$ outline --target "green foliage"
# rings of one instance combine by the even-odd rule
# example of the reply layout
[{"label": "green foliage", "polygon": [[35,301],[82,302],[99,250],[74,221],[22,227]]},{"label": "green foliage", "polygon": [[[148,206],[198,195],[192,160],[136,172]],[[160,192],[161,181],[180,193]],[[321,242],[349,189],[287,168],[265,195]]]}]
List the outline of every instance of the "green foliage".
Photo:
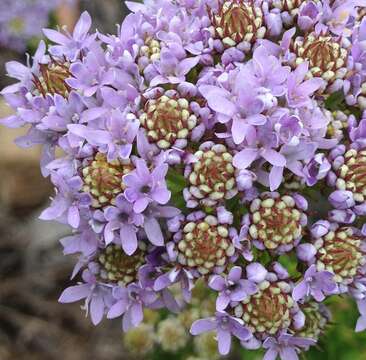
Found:
[{"label": "green foliage", "polygon": [[243,216],[243,215],[247,213],[247,205],[243,205],[241,201],[240,202],[240,198],[238,195],[230,199],[225,202],[225,206],[227,210],[231,212],[234,216],[234,224],[233,224],[236,228],[240,228],[240,223]]},{"label": "green foliage", "polygon": [[176,170],[172,169],[174,168],[169,168],[169,170],[166,179],[167,186],[172,195],[171,196],[171,201],[174,206],[185,212],[187,211],[186,205],[183,196],[183,190],[186,186],[187,185],[186,180],[182,174]]},{"label": "green foliage", "polygon": [[279,256],[278,261],[280,264],[286,268],[292,279],[296,279],[301,277],[302,274],[298,271],[298,260],[296,255],[295,252],[293,252]]},{"label": "green foliage", "polygon": [[325,102],[324,103],[326,108],[331,111],[341,110],[345,110],[346,106],[345,105],[345,100],[344,96],[343,91],[338,91],[333,93],[325,100]]},{"label": "green foliage", "polygon": [[355,107],[349,106],[346,104],[344,94],[342,90],[341,90],[331,94],[324,102],[325,108],[331,111],[335,111],[339,110],[344,112],[348,114],[353,114],[356,118],[360,118],[362,114],[359,108]]}]

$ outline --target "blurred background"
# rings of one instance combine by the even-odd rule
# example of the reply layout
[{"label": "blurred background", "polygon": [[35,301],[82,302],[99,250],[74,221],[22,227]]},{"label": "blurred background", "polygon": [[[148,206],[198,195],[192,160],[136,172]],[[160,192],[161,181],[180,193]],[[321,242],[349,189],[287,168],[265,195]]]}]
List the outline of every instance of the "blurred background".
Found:
[{"label": "blurred background", "polygon": [[[218,359],[215,342],[211,334],[192,340],[187,334],[192,320],[205,314],[197,314],[197,308],[192,307],[177,317],[147,312],[145,323],[122,338],[120,321],[105,321],[98,327],[93,326],[80,309],[80,304],[62,305],[56,302],[62,290],[69,284],[69,277],[74,263],[72,258],[63,256],[58,240],[69,233],[68,229],[55,223],[43,222],[37,219],[53,191],[47,179],[42,178],[39,169],[39,148],[23,150],[16,147],[13,143],[14,138],[23,134],[24,130],[10,130],[0,127],[0,360],[95,360],[140,359],[211,360]],[[81,11],[87,10],[91,13],[95,28],[105,33],[113,33],[128,11],[120,0],[0,0],[0,89],[12,82],[6,77],[4,64],[11,59],[26,63],[26,53],[34,53],[43,27],[55,27],[65,25],[71,30]],[[319,347],[306,354],[305,359],[366,360],[366,334],[355,334],[353,330],[358,316],[354,303],[345,299],[335,301],[330,299],[334,325],[330,327]],[[248,353],[236,347],[230,359],[262,360],[262,354],[254,352]],[[194,298],[201,308],[210,309],[213,303],[199,286]],[[11,113],[0,97],[0,118]]]}]

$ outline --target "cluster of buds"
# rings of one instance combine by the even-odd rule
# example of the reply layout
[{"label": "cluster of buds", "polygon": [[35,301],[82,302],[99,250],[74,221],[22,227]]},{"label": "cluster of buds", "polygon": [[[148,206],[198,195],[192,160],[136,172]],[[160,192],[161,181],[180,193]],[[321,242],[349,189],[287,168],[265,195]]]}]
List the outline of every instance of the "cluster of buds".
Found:
[{"label": "cluster of buds", "polygon": [[209,12],[213,28],[213,35],[222,40],[224,46],[233,47],[243,42],[248,43],[254,43],[256,40],[264,37],[266,33],[266,28],[264,25],[264,17],[262,9],[254,4],[254,2],[249,2],[242,0],[236,0],[232,1],[225,1],[219,4],[219,9],[215,14],[213,11]]},{"label": "cluster of buds", "polygon": [[304,325],[301,329],[296,331],[297,336],[318,340],[325,331],[327,324],[329,324],[331,317],[329,311],[324,304],[313,301],[311,301],[304,304],[300,304],[300,308],[305,317],[305,321]]},{"label": "cluster of buds", "polygon": [[49,94],[53,95],[57,94],[66,98],[67,98],[72,88],[67,84],[65,80],[71,77],[72,75],[69,69],[69,63],[65,61],[57,60],[51,57],[51,61],[46,64],[39,64],[39,74],[37,77],[33,72],[33,81],[35,88],[36,93],[44,97],[45,97]]},{"label": "cluster of buds", "polygon": [[344,138],[347,134],[347,132],[356,122],[354,115],[349,115],[344,112],[339,110],[333,112],[327,111],[324,112],[327,117],[329,118],[329,122],[327,130],[327,136],[332,139],[336,139],[340,140]]},{"label": "cluster of buds", "polygon": [[133,170],[133,166],[130,159],[123,160],[123,159],[108,161],[105,154],[97,153],[93,159],[86,166],[82,168],[82,176],[84,184],[82,190],[92,196],[92,205],[95,209],[109,205],[114,205],[117,195],[124,191],[125,187],[123,183],[123,176]]},{"label": "cluster of buds", "polygon": [[255,246],[262,250],[266,249],[276,251],[281,253],[289,251],[298,244],[303,234],[303,230],[307,223],[307,216],[305,212],[307,208],[307,202],[303,197],[297,194],[293,196],[291,195],[281,195],[275,191],[271,193],[263,193],[260,197],[253,200],[249,209],[249,214],[245,215],[244,222],[249,228],[249,235]]},{"label": "cluster of buds", "polygon": [[344,79],[347,73],[347,66],[348,52],[339,41],[335,40],[332,36],[328,35],[317,34],[313,32],[303,37],[297,37],[294,41],[293,46],[293,50],[295,57],[291,62],[291,66],[295,67],[304,62],[309,61],[309,70],[307,75],[309,78],[316,77],[320,77],[328,83],[332,83],[337,79]]},{"label": "cluster of buds", "polygon": [[287,329],[292,324],[292,314],[295,304],[291,296],[291,286],[285,281],[280,281],[270,282],[265,280],[258,284],[258,292],[241,301],[234,309],[235,316],[242,319],[252,333],[260,337],[266,334],[273,335],[283,329]]},{"label": "cluster of buds", "polygon": [[155,345],[156,339],[156,335],[154,331],[154,327],[149,324],[142,323],[138,326],[128,331],[123,338],[123,342],[124,346],[129,353],[136,356],[140,357],[149,353],[153,350]]},{"label": "cluster of buds", "polygon": [[159,323],[158,327],[157,332],[158,341],[164,351],[176,352],[183,348],[187,346],[188,338],[189,338],[186,330],[179,319],[175,317],[169,317]]},{"label": "cluster of buds", "polygon": [[331,154],[332,162],[333,172],[329,174],[329,181],[330,185],[334,186],[339,190],[352,192],[353,200],[360,205],[365,204],[366,198],[366,149],[359,149],[359,150],[351,148],[347,149],[345,146],[340,146]]},{"label": "cluster of buds", "polygon": [[297,16],[300,8],[305,1],[303,0],[273,0],[271,3],[271,7],[278,9],[282,12],[284,12],[289,15],[292,19]]},{"label": "cluster of buds", "polygon": [[365,238],[358,229],[351,227],[337,225],[339,224],[324,222],[313,224],[313,236],[315,236],[314,246],[316,250],[315,260],[318,271],[326,270],[334,274],[334,281],[339,284],[347,286],[352,283],[355,277],[360,270],[366,263]]},{"label": "cluster of buds", "polygon": [[162,89],[158,89],[154,97],[146,101],[143,111],[139,117],[141,125],[145,130],[150,143],[154,143],[161,149],[166,149],[176,147],[181,149],[186,147],[193,130],[199,126],[199,120],[192,110],[189,102],[185,97],[181,97],[177,91],[171,90],[165,91]]},{"label": "cluster of buds", "polygon": [[229,199],[236,195],[238,191],[236,185],[236,175],[237,171],[232,164],[233,156],[223,144],[215,144],[211,142],[206,142],[201,145],[199,149],[194,155],[196,161],[186,166],[185,175],[189,182],[190,187],[184,190],[184,196],[188,207],[193,208],[199,205],[208,206],[213,206],[220,201]]},{"label": "cluster of buds", "polygon": [[148,64],[158,60],[160,59],[160,53],[161,49],[160,42],[152,37],[147,36],[145,40],[143,45],[140,46],[139,51],[139,57],[138,61],[140,69],[144,69]]},{"label": "cluster of buds", "polygon": [[218,218],[212,215],[205,215],[198,212],[190,214],[187,218],[187,222],[183,223],[182,228],[179,233],[179,237],[177,242],[178,262],[183,266],[191,270],[197,270],[199,274],[206,275],[214,272],[218,269],[223,269],[228,263],[230,258],[234,255],[235,251],[229,227],[225,224],[221,224]]},{"label": "cluster of buds", "polygon": [[136,281],[139,268],[146,263],[145,259],[146,251],[146,244],[142,242],[139,242],[139,249],[131,256],[127,255],[120,246],[112,244],[107,246],[100,254],[98,257],[98,262],[100,265],[99,275],[102,281],[105,281],[109,283],[116,283],[120,286],[126,286],[131,283]]},{"label": "cluster of buds", "polygon": [[362,110],[366,110],[366,82],[363,82],[361,85],[360,91],[357,97],[357,101],[358,105]]}]

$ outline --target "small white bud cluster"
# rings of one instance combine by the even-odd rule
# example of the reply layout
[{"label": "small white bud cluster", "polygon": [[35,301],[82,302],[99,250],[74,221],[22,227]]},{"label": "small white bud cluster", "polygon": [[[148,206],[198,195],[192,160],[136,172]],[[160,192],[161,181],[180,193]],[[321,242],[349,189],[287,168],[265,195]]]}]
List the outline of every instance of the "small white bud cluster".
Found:
[{"label": "small white bud cluster", "polygon": [[216,217],[208,214],[204,219],[194,222],[192,221],[185,224],[182,231],[182,238],[178,243],[178,262],[185,267],[196,269],[201,275],[206,275],[214,272],[215,267],[223,267],[227,265],[230,257],[234,255],[235,249],[233,245],[229,233],[229,228],[225,225],[220,225]]},{"label": "small white bud cluster", "polygon": [[365,244],[363,239],[355,233],[354,229],[350,227],[342,227],[335,230],[331,230],[321,238],[317,239],[314,245],[317,250],[317,260],[316,264],[318,271],[329,271],[335,274],[334,281],[347,285],[351,283],[361,267],[366,264],[365,249]]},{"label": "small white bud cluster", "polygon": [[140,241],[139,245],[139,249],[131,256],[126,255],[122,248],[116,245],[110,245],[99,255],[98,260],[101,267],[99,275],[102,281],[117,283],[121,286],[125,286],[135,281],[138,270],[145,262],[145,256],[146,244]]},{"label": "small white bud cluster", "polygon": [[146,37],[144,45],[141,46],[139,50],[139,54],[141,57],[145,57],[149,59],[152,62],[160,59],[160,55],[161,47],[159,41],[151,37]]},{"label": "small white bud cluster", "polygon": [[[293,18],[298,15],[301,5],[307,1],[305,0],[273,0],[271,3],[271,7],[278,9],[284,12],[286,12]],[[316,3],[319,0],[315,0]]]},{"label": "small white bud cluster", "polygon": [[190,184],[189,191],[192,197],[190,200],[190,207],[194,207],[200,204],[206,206],[213,206],[222,200],[229,199],[236,195],[238,191],[236,185],[235,170],[232,163],[233,157],[224,145],[220,144],[213,144],[210,148],[206,149],[198,150],[194,155],[197,160],[196,162],[188,166],[187,176]]},{"label": "small white bud cluster", "polygon": [[82,175],[84,183],[82,190],[90,194],[93,198],[92,205],[94,208],[98,208],[109,205],[114,205],[116,196],[124,191],[125,187],[123,183],[122,177],[134,169],[130,159],[124,160],[115,160],[108,162],[106,156],[101,153],[97,153],[92,161],[82,169]]},{"label": "small white bud cluster", "polygon": [[157,331],[157,339],[159,343],[164,351],[175,352],[183,348],[187,345],[189,338],[186,330],[178,318],[170,317],[159,323]]},{"label": "small white bud cluster", "polygon": [[217,341],[214,332],[208,332],[203,334],[202,334],[194,338],[194,344],[196,352],[200,355],[200,359],[206,359],[215,360],[219,359],[219,355],[217,351]]},{"label": "small white bud cluster", "polygon": [[328,128],[327,131],[327,135],[331,138],[341,139],[344,137],[345,133],[349,126],[349,116],[342,111],[338,110],[333,112],[328,111],[324,111],[325,114],[329,120]]},{"label": "small white bud cluster", "polygon": [[231,1],[226,1],[221,4],[217,13],[211,13],[212,30],[212,35],[220,38],[225,46],[229,47],[233,47],[241,43],[253,44],[258,39],[263,39],[266,33],[266,28],[264,25],[264,17],[262,9],[254,4],[253,2],[246,2],[242,0],[235,0]]},{"label": "small white bud cluster", "polygon": [[366,82],[363,82],[361,86],[361,90],[359,96],[357,98],[357,102],[361,110],[366,110]]},{"label": "small white bud cluster", "polygon": [[197,126],[199,122],[195,114],[191,110],[189,100],[182,98],[177,94],[173,95],[167,92],[156,99],[151,99],[146,102],[144,110],[139,119],[142,127],[146,129],[147,136],[149,141],[156,144],[159,148],[164,150],[175,146],[181,148],[186,147],[190,133]]},{"label": "small white bud cluster", "polygon": [[292,290],[290,285],[284,281],[270,282],[264,279],[258,286],[258,291],[256,294],[249,296],[238,305],[234,309],[235,316],[242,319],[252,333],[256,333],[273,335],[282,329],[287,329],[291,324],[292,320],[291,311],[295,304],[292,298],[291,293]]},{"label": "small white bud cluster", "polygon": [[307,78],[320,77],[328,83],[331,83],[338,79],[344,79],[348,72],[347,67],[348,51],[337,41],[328,35],[318,35],[314,33],[310,33],[304,37],[297,37],[294,41],[293,46],[293,50],[296,55],[296,59],[291,62],[291,66],[296,67],[305,61],[309,61],[309,70],[307,74]]},{"label": "small white bud cluster", "polygon": [[321,304],[314,301],[311,301],[300,306],[301,311],[305,316],[305,321],[304,325],[300,330],[296,331],[296,336],[318,340],[325,330],[326,326],[329,322],[329,314],[327,314],[327,310],[324,304]]},{"label": "small white bud cluster", "polygon": [[271,197],[263,196],[252,201],[250,208],[250,221],[249,234],[252,239],[264,245],[265,249],[274,250],[281,246],[290,247],[297,244],[295,242],[301,238],[306,215],[301,210],[297,208],[296,203],[293,197],[289,195],[285,195],[281,196],[277,193],[272,193]]},{"label": "small white bud cluster", "polygon": [[366,200],[366,149],[357,151],[356,149],[349,149],[344,156],[344,164],[339,167],[336,171],[337,177],[336,184],[337,189],[351,191],[353,195],[354,200],[358,203],[364,203]]},{"label": "small white bud cluster", "polygon": [[153,326],[148,324],[143,323],[138,326],[130,330],[124,335],[123,340],[124,345],[129,352],[133,354],[139,355],[143,355],[147,354],[152,351],[155,345],[156,337]]}]

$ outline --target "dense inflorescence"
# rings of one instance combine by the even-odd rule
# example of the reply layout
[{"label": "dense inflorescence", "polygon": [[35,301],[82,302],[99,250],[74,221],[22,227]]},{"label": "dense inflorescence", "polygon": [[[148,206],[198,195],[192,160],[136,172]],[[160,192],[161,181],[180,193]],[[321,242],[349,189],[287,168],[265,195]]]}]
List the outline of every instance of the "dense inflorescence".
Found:
[{"label": "dense inflorescence", "polygon": [[[95,325],[105,318],[122,318],[122,326],[131,343],[140,343],[149,352],[157,340],[167,352],[183,348],[188,341],[187,330],[205,340],[208,347],[216,338],[220,355],[229,354],[232,336],[246,349],[264,349],[267,358],[296,359],[299,353],[316,344],[330,323],[330,314],[323,300],[341,294],[355,298],[361,313],[355,330],[360,331],[366,328],[366,121],[366,35],[365,2],[361,0],[318,1],[210,0],[163,0],[126,4],[131,11],[114,36],[90,32],[92,19],[84,12],[72,33],[43,29],[52,44],[47,48],[42,40],[28,67],[14,62],[7,63],[8,74],[19,81],[1,92],[16,113],[1,122],[10,127],[29,126],[28,133],[16,141],[21,146],[43,145],[41,171],[56,186],[50,207],[41,214],[43,220],[55,220],[73,227],[72,235],[61,240],[65,254],[79,254],[80,258],[72,275],[81,281],[63,291],[59,302],[72,302],[85,299],[85,307]],[[157,327],[157,335],[141,339],[138,334],[152,332],[152,324],[145,324],[133,331],[143,320],[144,311],[162,308],[181,314],[178,318],[168,317]],[[192,294],[203,283],[209,296],[198,303]],[[185,311],[190,301],[198,312]]]}]

